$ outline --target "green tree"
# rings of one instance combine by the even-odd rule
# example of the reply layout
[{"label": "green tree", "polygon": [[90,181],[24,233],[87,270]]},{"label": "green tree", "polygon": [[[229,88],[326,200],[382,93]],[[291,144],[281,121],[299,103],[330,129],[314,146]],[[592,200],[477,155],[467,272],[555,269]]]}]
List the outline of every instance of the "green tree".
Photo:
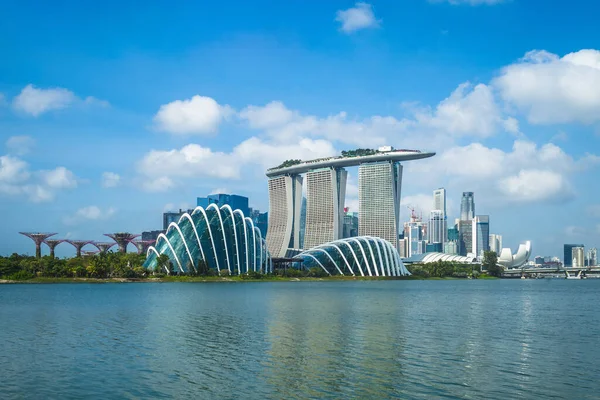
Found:
[{"label": "green tree", "polygon": [[483,260],[482,265],[483,269],[485,269],[489,275],[498,277],[503,273],[503,268],[498,265],[497,254],[493,251],[485,251]]}]

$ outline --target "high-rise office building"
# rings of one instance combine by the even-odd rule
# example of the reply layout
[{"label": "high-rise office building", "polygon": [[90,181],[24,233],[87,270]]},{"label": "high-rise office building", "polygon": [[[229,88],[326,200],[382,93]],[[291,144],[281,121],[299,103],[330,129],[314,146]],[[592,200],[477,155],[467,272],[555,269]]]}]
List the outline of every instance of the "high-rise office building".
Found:
[{"label": "high-rise office building", "polygon": [[473,245],[473,225],[472,220],[460,220],[458,223],[458,231],[459,235],[458,246],[458,254],[465,256],[470,253],[472,253]]},{"label": "high-rise office building", "polygon": [[472,236],[473,234],[472,243],[472,252],[478,257],[482,257],[484,252],[489,250],[489,215],[477,215],[472,221]]},{"label": "high-rise office building", "polygon": [[381,162],[367,163],[359,165],[359,236],[375,236],[389,241],[394,247],[398,248],[400,201],[402,177],[402,167],[397,161],[385,161]]},{"label": "high-rise office building", "polygon": [[346,212],[344,216],[343,234],[343,238],[348,238],[358,236],[358,212]]},{"label": "high-rise office building", "polygon": [[308,249],[322,244],[342,238],[343,234],[343,211],[345,200],[345,192],[347,176],[347,171],[342,168],[323,168],[307,172],[306,177],[306,217],[304,239],[304,248]]},{"label": "high-rise office building", "polygon": [[458,253],[458,245],[457,241],[449,241],[444,244],[444,253],[446,254],[453,255],[457,255]]},{"label": "high-rise office building", "polygon": [[240,209],[245,216],[250,216],[249,200],[247,197],[233,194],[214,193],[216,194],[211,194],[206,197],[197,197],[197,206],[200,206],[206,209],[210,204],[216,204],[219,208],[224,205],[229,205],[233,210]]},{"label": "high-rise office building", "polygon": [[585,266],[585,262],[584,257],[585,251],[584,247],[573,247],[572,250],[572,267],[575,268],[579,267],[580,268]]},{"label": "high-rise office building", "polygon": [[168,211],[163,213],[163,230],[167,230],[169,225],[172,223],[177,223],[183,214],[187,213],[190,214],[193,212],[193,209],[185,210],[179,209],[179,211]]},{"label": "high-rise office building", "polygon": [[300,216],[302,197],[302,177],[299,175],[281,175],[269,179],[268,183],[269,189],[269,197],[270,203],[268,216],[267,243],[270,254],[274,257],[284,257],[289,247],[295,249],[300,248]]},{"label": "high-rise office building", "polygon": [[405,222],[404,225],[403,235],[406,240],[406,251],[407,257],[425,253],[427,241],[425,239],[425,226],[420,218],[413,213],[409,222]]},{"label": "high-rise office building", "polygon": [[584,245],[582,244],[564,244],[564,252],[563,263],[564,267],[572,267],[572,263],[573,259],[572,254],[572,249],[576,247],[582,247],[583,249]]},{"label": "high-rise office building", "polygon": [[463,192],[461,202],[461,213],[460,220],[464,221],[468,221],[472,220],[475,216],[475,212],[474,193],[472,192]]},{"label": "high-rise office building", "polygon": [[592,248],[588,251],[587,256],[587,265],[591,267],[594,267],[598,265],[597,262],[597,250],[596,248]]},{"label": "high-rise office building", "polygon": [[443,211],[436,209],[430,212],[430,217],[428,227],[428,240],[430,244],[439,243],[442,245],[440,246],[443,250],[443,245],[446,241],[447,230],[446,225],[446,219]]},{"label": "high-rise office building", "polygon": [[502,249],[502,236],[497,234],[490,234],[489,237],[489,242],[490,250],[493,251],[499,256]]},{"label": "high-rise office building", "polygon": [[439,210],[443,212],[444,216],[447,216],[446,203],[446,191],[444,188],[440,188],[433,191],[433,209],[435,210]]}]

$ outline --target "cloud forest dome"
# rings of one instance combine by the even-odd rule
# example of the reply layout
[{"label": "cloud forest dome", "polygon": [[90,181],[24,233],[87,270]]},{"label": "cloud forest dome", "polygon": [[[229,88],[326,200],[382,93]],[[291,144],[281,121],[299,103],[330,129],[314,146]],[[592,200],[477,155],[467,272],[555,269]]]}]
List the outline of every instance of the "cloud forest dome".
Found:
[{"label": "cloud forest dome", "polygon": [[160,234],[155,245],[150,247],[147,252],[147,259],[144,266],[150,269],[156,269],[158,265],[158,256],[164,254],[168,256],[175,270],[184,273],[197,271],[200,263],[205,262],[208,267],[219,272],[227,270],[229,274],[243,274],[253,271],[272,272],[271,258],[266,248],[266,243],[260,232],[251,219],[247,217],[239,210],[232,210],[229,205],[224,205],[220,208],[213,203],[206,208],[197,207],[191,214],[187,213],[183,214],[177,223],[173,222],[169,226],[165,234]]},{"label": "cloud forest dome", "polygon": [[361,236],[337,240],[315,247],[298,254],[293,258],[302,259],[302,268],[320,267],[330,275],[369,276],[404,276],[410,274],[402,262],[397,251],[393,245],[384,239],[368,236]]}]

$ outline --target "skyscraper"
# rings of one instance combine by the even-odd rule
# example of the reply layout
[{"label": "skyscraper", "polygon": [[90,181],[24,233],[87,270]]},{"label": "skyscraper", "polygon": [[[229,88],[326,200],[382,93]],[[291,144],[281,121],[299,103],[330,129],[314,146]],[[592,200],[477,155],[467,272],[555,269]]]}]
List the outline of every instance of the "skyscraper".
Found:
[{"label": "skyscraper", "polygon": [[571,266],[575,268],[579,267],[580,268],[585,266],[584,256],[585,252],[583,245],[582,247],[573,247],[572,250],[572,264]]},{"label": "skyscraper", "polygon": [[214,193],[216,194],[211,194],[204,198],[199,196],[197,199],[197,206],[201,206],[206,209],[209,204],[215,204],[219,207],[226,204],[230,206],[233,210],[240,209],[245,216],[250,216],[249,201],[248,197],[232,194]]},{"label": "skyscraper", "polygon": [[431,244],[439,243],[442,245],[440,246],[443,250],[443,245],[446,241],[446,237],[447,233],[445,216],[442,210],[435,209],[430,212],[430,216],[428,228],[428,239]]},{"label": "skyscraper", "polygon": [[473,245],[473,227],[472,220],[460,220],[458,223],[458,232],[459,236],[458,245],[458,254],[465,256],[470,253],[472,253]]},{"label": "skyscraper", "polygon": [[460,220],[465,221],[469,221],[473,219],[475,215],[475,211],[474,194],[473,192],[463,192],[461,202],[461,213]]},{"label": "skyscraper", "polygon": [[499,256],[502,249],[502,236],[500,235],[494,234],[490,234],[489,237],[489,241],[490,251],[494,251]]},{"label": "skyscraper", "polygon": [[489,215],[477,215],[472,221],[472,252],[478,257],[482,257],[484,252],[489,250]]},{"label": "skyscraper", "polygon": [[359,236],[375,236],[389,241],[394,247],[398,248],[400,199],[402,178],[402,165],[394,161],[384,161],[359,165]]},{"label": "skyscraper", "polygon": [[446,191],[444,188],[440,188],[433,191],[433,198],[434,202],[433,206],[433,210],[439,210],[443,212],[444,216],[447,216],[446,203]]},{"label": "skyscraper", "polygon": [[592,248],[588,251],[587,258],[588,262],[588,266],[592,267],[597,266],[597,250],[596,248]]},{"label": "skyscraper", "polygon": [[298,175],[283,175],[271,178],[268,180],[270,203],[268,217],[267,243],[270,254],[274,257],[284,257],[288,248],[298,249],[300,246],[300,216],[302,197],[302,177]]},{"label": "skyscraper", "polygon": [[306,217],[303,247],[308,249],[343,237],[343,210],[345,199],[345,192],[347,176],[347,171],[342,168],[320,168],[306,173]]},{"label": "skyscraper", "polygon": [[563,263],[564,267],[573,267],[572,263],[573,259],[572,254],[572,249],[576,247],[582,247],[583,249],[584,245],[582,244],[564,244],[564,254]]}]

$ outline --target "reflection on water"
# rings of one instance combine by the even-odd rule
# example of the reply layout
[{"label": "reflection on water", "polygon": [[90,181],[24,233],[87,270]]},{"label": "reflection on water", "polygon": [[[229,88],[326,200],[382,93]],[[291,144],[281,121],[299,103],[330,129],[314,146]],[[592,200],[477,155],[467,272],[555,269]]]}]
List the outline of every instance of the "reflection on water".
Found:
[{"label": "reflection on water", "polygon": [[296,282],[207,284],[0,285],[0,392],[3,398],[275,398],[538,398],[599,398],[600,347],[595,345],[600,316],[596,309],[600,299],[600,281],[513,280],[487,281]]}]

